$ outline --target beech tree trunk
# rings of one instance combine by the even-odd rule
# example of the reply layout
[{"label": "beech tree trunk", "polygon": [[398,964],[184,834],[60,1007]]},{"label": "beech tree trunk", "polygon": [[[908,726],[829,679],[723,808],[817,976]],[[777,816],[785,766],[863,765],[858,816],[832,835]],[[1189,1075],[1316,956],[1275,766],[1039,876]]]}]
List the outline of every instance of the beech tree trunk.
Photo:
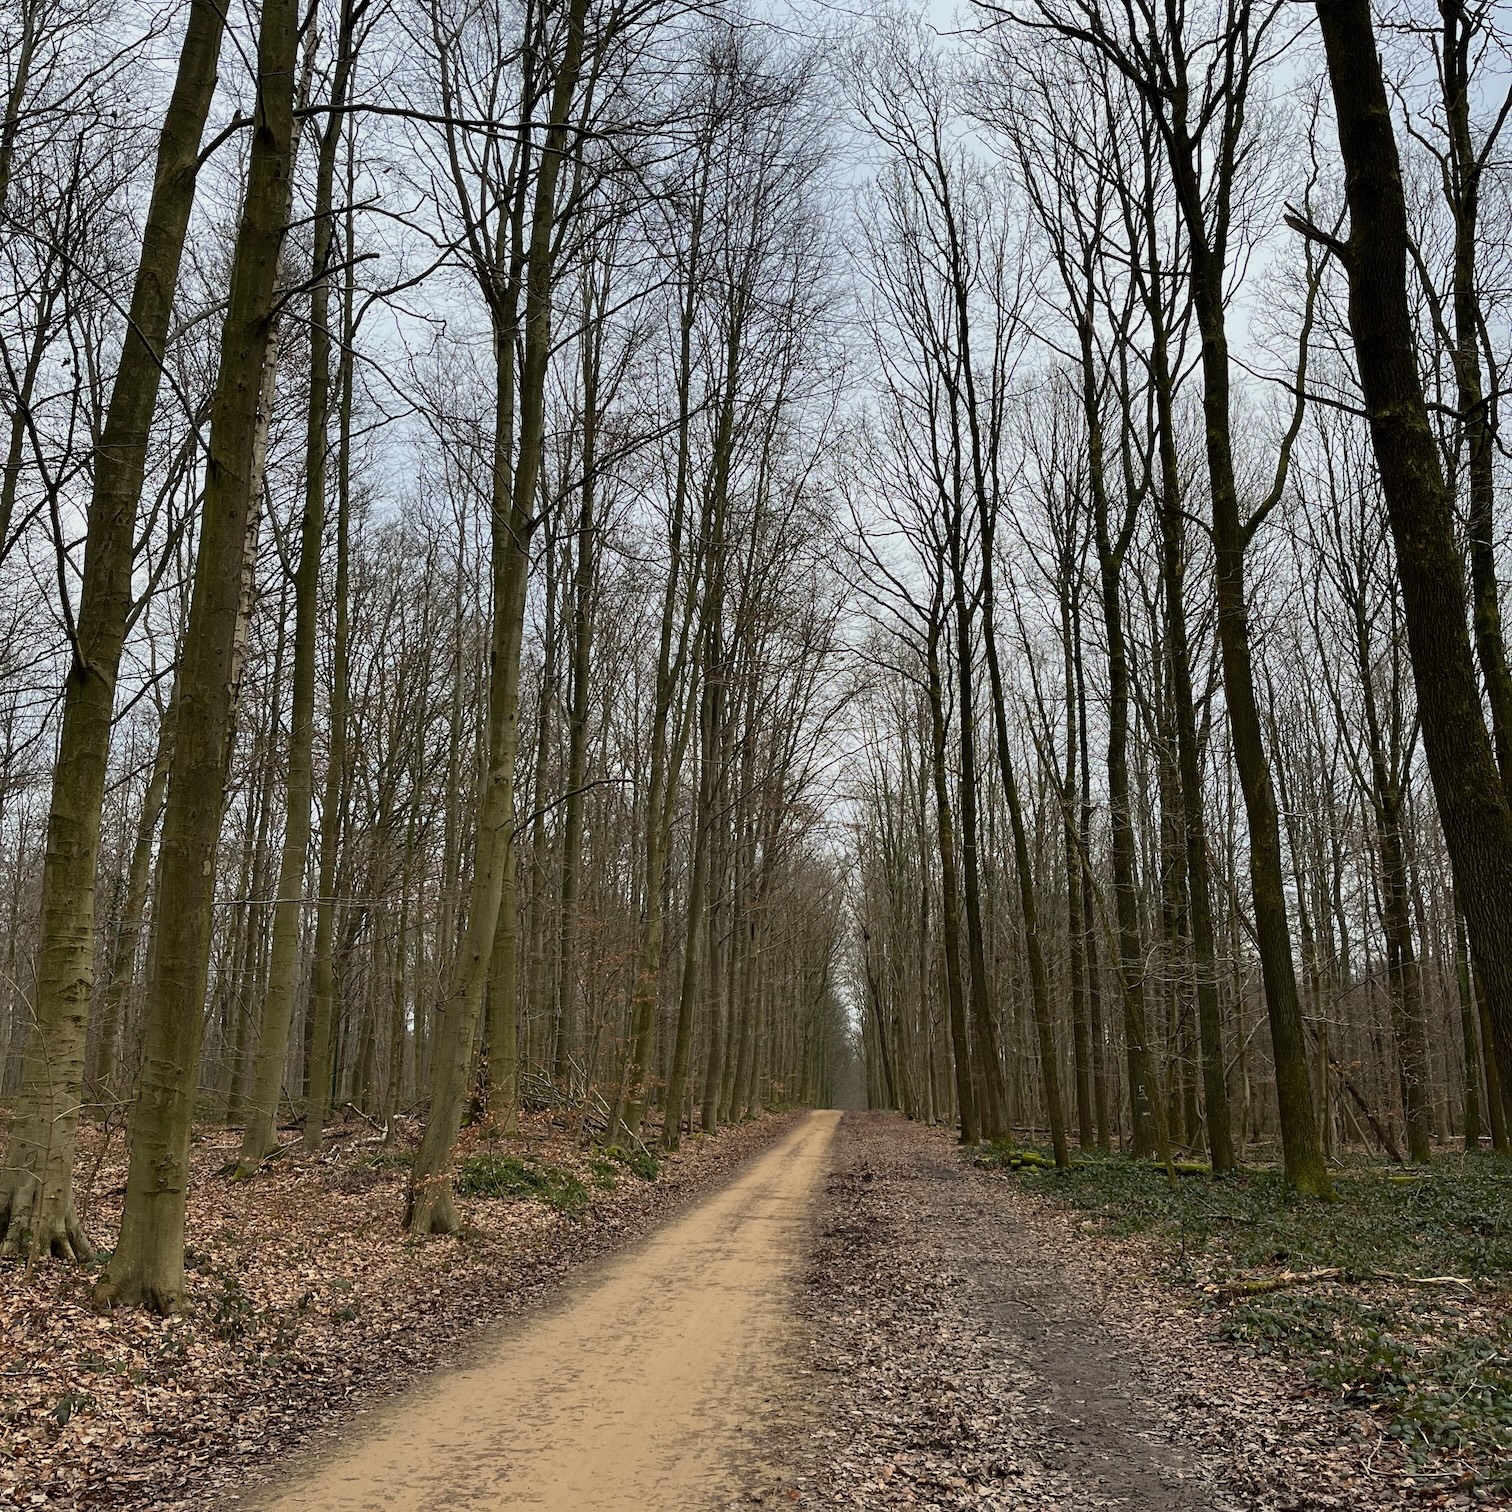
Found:
[{"label": "beech tree trunk", "polygon": [[944,698],[938,646],[942,631],[939,600],[939,588],[929,630],[927,668],[932,738],[932,764],[937,816],[937,831],[941,868],[942,916],[941,920],[948,1000],[949,1026],[953,1058],[961,1143],[970,1147],[980,1142],[980,1129],[965,1011],[960,946],[957,856],[947,776]]},{"label": "beech tree trunk", "polygon": [[174,753],[164,817],[161,874],[152,941],[142,1058],[129,1127],[130,1162],[120,1238],[100,1290],[114,1304],[142,1304],[162,1313],[177,1309],[183,1299],[183,1233],[189,1142],[196,1089],[211,931],[214,865],[221,824],[228,741],[231,730],[248,529],[254,510],[263,380],[273,322],[277,272],[288,219],[296,132],[293,110],[299,10],[294,0],[264,0],[258,39],[258,97],[246,191],[237,238],[212,411],[202,529],[178,686]]},{"label": "beech tree trunk", "polygon": [[1458,893],[1462,899],[1476,973],[1485,991],[1500,1079],[1512,1083],[1512,858],[1512,814],[1483,714],[1470,641],[1463,564],[1455,537],[1453,514],[1419,376],[1407,290],[1408,227],[1400,164],[1368,0],[1319,0],[1316,7],[1327,54],[1351,224],[1347,243],[1340,249],[1349,280],[1349,317],[1371,436],[1394,541],[1425,750]]},{"label": "beech tree trunk", "polygon": [[[333,243],[332,204],[336,157],[345,119],[342,113],[351,65],[352,7],[344,2],[328,114],[320,134],[317,167],[313,269],[309,324],[310,394],[305,447],[305,497],[299,559],[295,576],[294,670],[287,759],[287,808],[276,895],[267,990],[239,1164],[240,1172],[248,1175],[276,1146],[276,1125],[298,974],[313,795],[313,743],[320,572],[324,543],[330,364],[330,256]],[[338,616],[344,618],[344,605],[338,592]],[[345,634],[338,628],[338,645],[344,649]]]},{"label": "beech tree trunk", "polygon": [[72,1179],[94,963],[96,870],[116,683],[131,603],[136,522],[167,335],[196,185],[201,138],[215,88],[225,13],[209,0],[191,0],[172,94],[159,139],[154,178],[120,359],[95,460],[73,657],[66,677],[43,872],[35,1015],[23,1063],[21,1093],[0,1173],[0,1253],[90,1258],[94,1253],[74,1214]]},{"label": "beech tree trunk", "polygon": [[468,923],[440,1017],[433,1057],[429,1115],[411,1173],[405,1223],[415,1233],[456,1232],[458,1221],[449,1167],[467,1099],[473,1046],[513,844],[515,763],[518,741],[518,693],[532,517],[542,465],[547,375],[552,343],[554,276],[559,247],[558,184],[563,163],[571,154],[568,128],[583,62],[587,0],[571,0],[563,51],[552,85],[548,117],[536,171],[525,277],[523,358],[519,375],[518,453],[511,471],[513,323],[495,328],[495,356],[500,375],[494,462],[494,509],[491,548],[494,588],[487,746],[488,770],[484,780]]}]

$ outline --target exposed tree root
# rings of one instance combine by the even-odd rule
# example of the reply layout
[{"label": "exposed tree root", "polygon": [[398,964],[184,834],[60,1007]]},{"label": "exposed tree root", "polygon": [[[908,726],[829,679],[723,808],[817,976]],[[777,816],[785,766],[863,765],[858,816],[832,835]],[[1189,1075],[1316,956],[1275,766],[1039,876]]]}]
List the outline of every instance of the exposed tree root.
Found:
[{"label": "exposed tree root", "polygon": [[408,1195],[404,1225],[413,1235],[445,1235],[457,1233],[460,1228],[460,1218],[456,1208],[450,1176],[443,1176],[420,1178],[411,1184]]},{"label": "exposed tree root", "polygon": [[52,1258],[82,1264],[95,1260],[97,1252],[80,1226],[71,1196],[49,1200],[35,1175],[25,1170],[10,1172],[0,1183],[0,1258],[18,1258],[30,1261],[41,1258]]}]

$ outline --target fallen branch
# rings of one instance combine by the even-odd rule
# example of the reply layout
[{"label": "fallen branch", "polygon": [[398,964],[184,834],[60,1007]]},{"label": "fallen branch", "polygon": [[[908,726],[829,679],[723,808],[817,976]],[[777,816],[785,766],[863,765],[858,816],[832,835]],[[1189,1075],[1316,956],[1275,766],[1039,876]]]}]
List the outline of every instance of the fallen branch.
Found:
[{"label": "fallen branch", "polygon": [[1220,1297],[1246,1297],[1266,1294],[1292,1286],[1309,1284],[1321,1281],[1342,1279],[1344,1273],[1338,1268],[1324,1268],[1302,1273],[1287,1271],[1267,1276],[1243,1278],[1225,1283],[1208,1283],[1202,1289],[1207,1295]]},{"label": "fallen branch", "polygon": [[1474,1282],[1467,1278],[1452,1276],[1417,1277],[1401,1273],[1379,1271],[1348,1274],[1341,1268],[1331,1267],[1304,1272],[1286,1271],[1269,1275],[1240,1278],[1229,1282],[1204,1284],[1202,1291],[1208,1296],[1224,1298],[1251,1297],[1271,1293],[1290,1287],[1329,1281],[1356,1284],[1382,1281],[1410,1287],[1456,1287],[1474,1291]]}]

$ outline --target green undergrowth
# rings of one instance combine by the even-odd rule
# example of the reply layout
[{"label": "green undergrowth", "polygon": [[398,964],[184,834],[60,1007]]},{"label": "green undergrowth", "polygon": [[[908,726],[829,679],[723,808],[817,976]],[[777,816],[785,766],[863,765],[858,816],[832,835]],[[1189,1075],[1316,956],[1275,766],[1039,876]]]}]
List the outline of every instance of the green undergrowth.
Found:
[{"label": "green undergrowth", "polygon": [[655,1181],[661,1171],[657,1156],[645,1150],[632,1150],[616,1145],[599,1147],[590,1163],[597,1184],[612,1189],[619,1173],[625,1170],[644,1181]]},{"label": "green undergrowth", "polygon": [[[579,1216],[590,1203],[589,1186],[576,1174],[527,1155],[484,1151],[470,1156],[457,1172],[456,1189],[463,1196],[539,1201],[571,1216]],[[608,1146],[597,1149],[587,1162],[590,1182],[603,1191],[614,1190],[620,1175],[627,1172],[643,1181],[655,1181],[661,1169],[655,1156],[644,1151]]]},{"label": "green undergrowth", "polygon": [[[1468,1465],[1486,1483],[1512,1490],[1512,1165],[1491,1155],[1445,1155],[1427,1170],[1410,1172],[1352,1163],[1334,1172],[1335,1202],[1297,1197],[1276,1170],[1256,1169],[1216,1179],[1193,1165],[1173,1185],[1159,1166],[1116,1156],[1078,1154],[1071,1171],[1057,1171],[1044,1153],[992,1146],[973,1153],[974,1164],[1006,1172],[1025,1187],[1090,1216],[1114,1239],[1142,1233],[1160,1242],[1174,1280],[1201,1288],[1202,1303],[1216,1312],[1221,1336],[1244,1348],[1296,1361],[1335,1397],[1372,1410],[1421,1467],[1445,1454]],[[1327,1270],[1338,1277],[1282,1282],[1281,1277]]]},{"label": "green undergrowth", "polygon": [[587,1188],[577,1176],[561,1168],[512,1154],[481,1152],[468,1158],[458,1170],[455,1189],[463,1196],[540,1201],[568,1215],[576,1216],[586,1208],[590,1197]]}]

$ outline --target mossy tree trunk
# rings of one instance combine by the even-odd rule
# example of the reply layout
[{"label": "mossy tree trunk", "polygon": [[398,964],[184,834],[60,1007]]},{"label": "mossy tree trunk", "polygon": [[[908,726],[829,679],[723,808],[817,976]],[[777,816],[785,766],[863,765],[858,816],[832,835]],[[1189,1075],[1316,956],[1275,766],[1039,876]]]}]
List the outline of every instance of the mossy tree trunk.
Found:
[{"label": "mossy tree trunk", "polygon": [[130,1163],[120,1239],[101,1287],[103,1300],[169,1312],[183,1299],[183,1242],[189,1144],[196,1091],[212,918],[214,862],[221,826],[249,524],[254,512],[264,373],[273,329],[277,275],[288,218],[296,139],[294,93],[299,26],[296,0],[264,0],[258,39],[258,96],[249,169],[236,245],[213,404],[202,525],[178,686],[174,753],[165,812],[141,1063],[129,1125]]},{"label": "mossy tree trunk", "polygon": [[191,0],[172,94],[162,128],[123,344],[95,462],[74,646],[65,684],[43,872],[35,1016],[24,1057],[20,1098],[0,1174],[0,1252],[88,1258],[94,1253],[73,1212],[72,1175],[94,968],[96,871],[117,675],[131,606],[136,523],[164,352],[197,178],[201,137],[215,89],[224,15],[216,4]]}]

